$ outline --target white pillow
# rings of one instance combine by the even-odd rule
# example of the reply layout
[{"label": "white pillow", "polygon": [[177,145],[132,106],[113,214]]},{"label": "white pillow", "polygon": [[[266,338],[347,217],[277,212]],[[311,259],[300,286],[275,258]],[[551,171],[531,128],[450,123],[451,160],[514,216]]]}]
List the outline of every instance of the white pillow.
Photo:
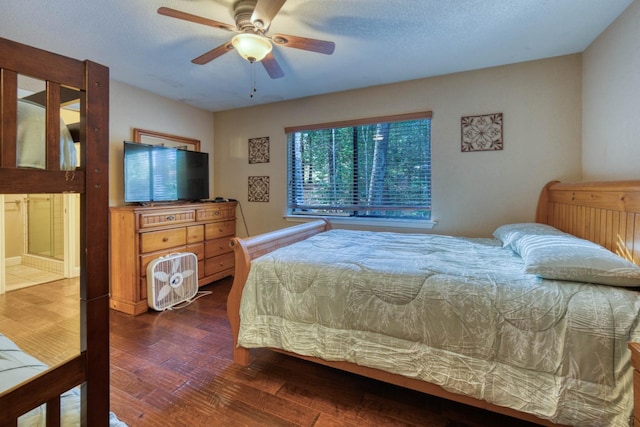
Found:
[{"label": "white pillow", "polygon": [[546,279],[562,280],[631,287],[640,286],[640,267],[618,256],[601,246],[591,242],[568,234],[561,234],[520,236],[513,244],[514,251],[518,253],[525,262],[524,273],[534,274]]},{"label": "white pillow", "polygon": [[559,234],[561,235],[566,234],[555,228],[546,224],[534,223],[516,223],[512,224],[506,224],[499,227],[494,231],[493,236],[502,242],[503,247],[512,246],[517,239],[523,236],[530,235],[555,235]]}]

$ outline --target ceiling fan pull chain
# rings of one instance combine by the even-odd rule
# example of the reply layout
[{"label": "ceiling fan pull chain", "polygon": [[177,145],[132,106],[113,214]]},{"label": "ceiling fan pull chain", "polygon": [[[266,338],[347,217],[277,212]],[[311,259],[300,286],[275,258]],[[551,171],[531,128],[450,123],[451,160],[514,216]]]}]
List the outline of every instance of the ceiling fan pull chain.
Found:
[{"label": "ceiling fan pull chain", "polygon": [[250,92],[250,98],[253,98],[255,92],[257,92],[255,76],[255,61],[252,61],[250,62],[251,66],[251,75],[252,85],[252,89]]}]

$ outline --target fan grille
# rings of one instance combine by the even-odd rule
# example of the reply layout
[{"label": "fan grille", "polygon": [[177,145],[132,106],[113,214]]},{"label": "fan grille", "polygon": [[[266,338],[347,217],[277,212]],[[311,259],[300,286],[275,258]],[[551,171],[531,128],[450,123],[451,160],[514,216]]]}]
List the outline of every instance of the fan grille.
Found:
[{"label": "fan grille", "polygon": [[150,262],[147,268],[148,306],[155,310],[161,311],[172,307],[182,302],[190,300],[196,295],[198,288],[197,258],[195,254],[187,252],[182,253],[172,254],[154,260]]}]

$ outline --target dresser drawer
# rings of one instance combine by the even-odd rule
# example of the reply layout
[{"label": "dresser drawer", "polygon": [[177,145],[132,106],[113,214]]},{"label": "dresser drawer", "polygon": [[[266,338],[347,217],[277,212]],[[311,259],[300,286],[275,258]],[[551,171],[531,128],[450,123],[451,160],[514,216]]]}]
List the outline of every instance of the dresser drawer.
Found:
[{"label": "dresser drawer", "polygon": [[187,243],[191,243],[202,242],[204,239],[204,225],[197,225],[193,226],[188,226],[187,229]]},{"label": "dresser drawer", "polygon": [[179,228],[143,233],[140,236],[140,249],[142,253],[157,251],[167,249],[173,247],[185,245],[187,240],[186,237],[186,227],[181,227]]},{"label": "dresser drawer", "polygon": [[226,219],[235,219],[235,206],[229,207],[225,205],[221,205],[204,209],[199,209],[197,212],[197,221],[225,220]]},{"label": "dresser drawer", "polygon": [[235,220],[230,220],[232,221],[228,221],[206,224],[205,229],[205,239],[208,240],[214,239],[226,236],[233,236],[235,233]]},{"label": "dresser drawer", "polygon": [[196,220],[196,210],[167,210],[169,211],[142,213],[139,216],[139,226],[141,229],[160,226],[193,222]]},{"label": "dresser drawer", "polygon": [[233,251],[229,244],[233,236],[227,236],[222,238],[211,240],[205,242],[205,257],[209,258],[220,255],[225,253]]},{"label": "dresser drawer", "polygon": [[201,242],[202,243],[192,244],[188,244],[185,251],[189,252],[194,253],[199,261],[205,259],[205,244]]},{"label": "dresser drawer", "polygon": [[198,260],[198,278],[201,279],[205,276],[205,264],[204,260]]},{"label": "dresser drawer", "polygon": [[209,276],[234,267],[234,255],[232,252],[210,258],[205,260],[205,275]]}]

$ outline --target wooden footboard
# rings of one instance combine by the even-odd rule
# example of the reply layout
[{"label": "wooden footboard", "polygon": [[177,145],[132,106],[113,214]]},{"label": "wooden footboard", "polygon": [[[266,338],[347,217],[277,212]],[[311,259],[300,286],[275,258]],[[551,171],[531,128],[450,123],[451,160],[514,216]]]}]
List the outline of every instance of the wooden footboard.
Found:
[{"label": "wooden footboard", "polygon": [[233,238],[230,243],[235,252],[235,272],[233,284],[228,296],[227,305],[227,311],[234,340],[234,352],[233,357],[234,363],[247,366],[250,362],[248,349],[239,347],[237,341],[240,324],[240,302],[244,286],[250,270],[252,260],[271,251],[308,238],[332,228],[327,220],[317,220],[311,222],[248,238]]}]

